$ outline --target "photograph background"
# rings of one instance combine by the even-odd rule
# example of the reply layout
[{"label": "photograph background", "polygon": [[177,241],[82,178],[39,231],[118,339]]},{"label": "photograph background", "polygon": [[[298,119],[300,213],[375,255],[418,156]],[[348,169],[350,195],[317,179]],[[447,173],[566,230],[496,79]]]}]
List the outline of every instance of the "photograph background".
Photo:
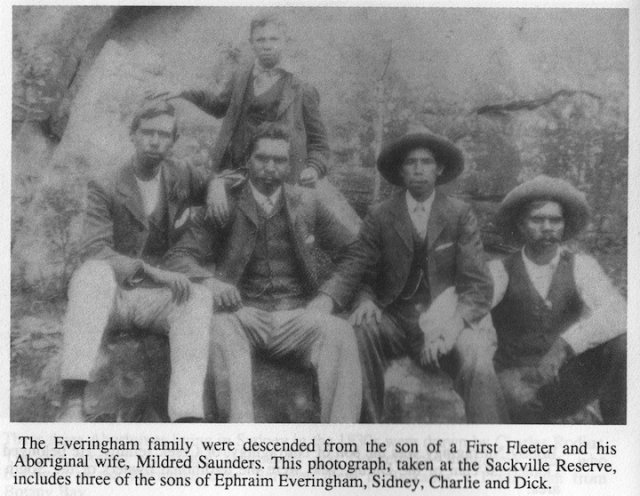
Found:
[{"label": "photograph background", "polygon": [[[596,256],[622,292],[626,294],[628,101],[628,14],[626,10],[587,9],[543,9],[293,8],[280,10],[289,25],[288,67],[318,89],[332,152],[330,181],[342,191],[361,216],[371,202],[389,195],[391,188],[375,174],[375,158],[382,141],[420,123],[453,140],[465,152],[466,172],[449,187],[449,192],[471,201],[480,217],[486,248],[493,256],[508,251],[492,225],[492,214],[504,194],[517,184],[540,173],[566,178],[586,193],[593,212],[592,221],[577,243]],[[146,91],[180,83],[186,87],[208,87],[222,80],[235,66],[250,57],[248,23],[258,9],[187,7],[33,7],[13,8],[13,49],[11,235],[11,419],[15,421],[51,421],[57,408],[60,330],[68,279],[75,266],[86,182],[89,176],[113,169],[133,151],[127,131],[131,113]],[[438,399],[418,421],[460,422],[460,407],[443,377],[424,386],[407,367],[395,371],[399,417],[426,405],[425,396]],[[207,167],[207,150],[213,143],[221,122],[178,100],[182,134],[174,149],[175,158]]]}]

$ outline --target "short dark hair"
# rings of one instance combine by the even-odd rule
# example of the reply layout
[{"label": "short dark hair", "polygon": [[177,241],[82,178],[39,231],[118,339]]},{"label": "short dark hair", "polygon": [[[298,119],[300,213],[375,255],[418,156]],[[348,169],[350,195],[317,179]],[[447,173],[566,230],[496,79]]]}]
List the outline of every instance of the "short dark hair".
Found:
[{"label": "short dark hair", "polygon": [[178,126],[175,108],[172,104],[165,100],[154,100],[148,101],[147,100],[135,111],[130,127],[130,134],[134,134],[139,127],[142,120],[150,119],[162,115],[168,115],[174,118],[173,136],[175,140],[177,136]]},{"label": "short dark hair", "polygon": [[270,11],[268,12],[264,12],[257,15],[251,20],[250,25],[250,40],[252,37],[254,32],[257,28],[261,28],[269,24],[272,24],[276,26],[281,30],[283,34],[286,34],[286,24],[279,15],[275,12]]},{"label": "short dark hair", "polygon": [[257,129],[247,147],[245,155],[245,159],[248,160],[255,150],[259,141],[263,139],[280,140],[290,143],[290,136],[286,129],[281,126],[269,123],[264,123],[257,128]]}]

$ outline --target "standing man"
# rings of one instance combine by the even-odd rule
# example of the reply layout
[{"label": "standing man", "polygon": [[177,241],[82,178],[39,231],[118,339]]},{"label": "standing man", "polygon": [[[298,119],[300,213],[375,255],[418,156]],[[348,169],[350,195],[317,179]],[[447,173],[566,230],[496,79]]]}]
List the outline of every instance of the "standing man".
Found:
[{"label": "standing man", "polygon": [[[286,131],[267,125],[256,132],[248,150],[248,181],[231,198],[233,207],[230,221],[223,227],[201,215],[169,254],[168,265],[200,281],[212,291],[215,306],[222,311],[214,316],[212,337],[214,346],[220,350],[228,369],[230,385],[230,422],[254,422],[251,353],[257,348],[274,360],[291,359],[315,370],[320,398],[322,422],[355,422],[358,418],[361,402],[361,382],[356,343],[352,328],[346,321],[330,315],[331,309],[325,298],[313,298],[319,285],[320,271],[315,252],[320,249],[336,257],[355,240],[357,233],[346,225],[317,199],[314,190],[286,184],[285,179],[290,173],[290,143]],[[215,272],[211,272],[201,266],[209,261],[215,263]]]},{"label": "standing man", "polygon": [[105,178],[89,182],[87,210],[84,225],[83,253],[85,261],[74,274],[69,287],[69,301],[63,329],[62,372],[63,387],[61,411],[57,420],[65,422],[83,421],[85,417],[83,401],[84,391],[105,333],[116,329],[131,328],[165,333],[169,335],[171,371],[168,412],[171,419],[185,421],[203,418],[203,397],[212,304],[211,296],[205,288],[191,284],[184,275],[163,270],[157,267],[168,248],[175,242],[189,216],[189,206],[195,202],[203,203],[206,192],[206,181],[193,169],[181,168],[166,159],[178,135],[174,107],[165,102],[154,102],[143,107],[134,117],[130,132],[135,151],[133,158]]},{"label": "standing man", "polygon": [[286,26],[276,15],[268,14],[255,17],[250,23],[250,43],[255,56],[253,63],[238,70],[219,92],[211,90],[174,90],[169,92],[165,98],[184,98],[215,117],[224,119],[212,153],[212,167],[214,178],[210,187],[208,202],[217,221],[224,222],[229,216],[224,174],[216,180],[220,174],[244,169],[247,149],[261,123],[275,123],[286,130],[290,137],[290,169],[285,179],[289,182],[313,187],[318,179],[326,176],[329,153],[327,134],[319,113],[319,96],[317,90],[281,67],[282,52],[286,42]]},{"label": "standing man", "polygon": [[461,173],[464,166],[462,153],[452,142],[425,130],[408,134],[384,147],[377,161],[379,172],[391,183],[402,187],[403,191],[371,209],[359,234],[359,239],[333,278],[320,291],[344,309],[365,276],[351,319],[357,336],[363,373],[364,401],[362,421],[381,422],[384,408],[384,373],[390,359],[408,355],[424,367],[444,369],[454,377],[457,390],[464,400],[468,422],[498,423],[507,419],[492,361],[494,348],[488,327],[478,325],[490,310],[492,283],[485,262],[476,219],[469,206],[442,193],[436,186],[449,182]]},{"label": "standing man", "polygon": [[495,285],[492,315],[498,338],[498,348],[495,361],[513,419],[519,422],[549,422],[552,418],[573,413],[593,399],[599,398],[602,417],[605,423],[617,424],[626,422],[626,303],[613,286],[595,259],[581,252],[573,251],[562,245],[585,228],[588,218],[588,207],[584,195],[563,179],[539,176],[518,186],[505,197],[498,212],[498,223],[507,235],[522,243],[522,249],[503,260],[493,261],[490,265]]}]

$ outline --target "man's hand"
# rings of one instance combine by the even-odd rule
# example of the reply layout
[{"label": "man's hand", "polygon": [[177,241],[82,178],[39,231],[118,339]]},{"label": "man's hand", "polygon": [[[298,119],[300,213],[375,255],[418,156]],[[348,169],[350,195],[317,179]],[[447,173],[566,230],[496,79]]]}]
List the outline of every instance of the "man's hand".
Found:
[{"label": "man's hand", "polygon": [[314,311],[325,314],[332,314],[334,307],[334,303],[331,297],[325,294],[320,294],[310,301],[306,307],[306,309],[310,311]]},{"label": "man's hand", "polygon": [[234,311],[242,306],[242,299],[238,290],[235,286],[216,279],[208,279],[205,283],[212,293],[214,305],[214,309],[219,310]]},{"label": "man's hand", "polygon": [[318,182],[319,176],[318,171],[312,167],[308,167],[301,171],[299,178],[299,184],[304,187],[308,187],[311,188],[315,187],[317,180]]},{"label": "man's hand", "polygon": [[377,331],[382,320],[382,311],[371,299],[364,299],[352,313],[349,319],[349,323],[353,326],[361,326],[367,332],[377,332]]},{"label": "man's hand", "polygon": [[428,369],[435,370],[439,369],[439,357],[446,354],[444,338],[440,337],[440,338],[427,342],[425,341],[419,357],[420,365]]},{"label": "man's hand", "polygon": [[184,274],[163,270],[149,266],[145,266],[144,270],[149,279],[161,286],[168,287],[172,293],[172,299],[176,304],[180,305],[189,299],[191,292],[191,282]]},{"label": "man's hand", "polygon": [[225,224],[229,217],[229,210],[224,178],[215,178],[208,184],[207,201],[207,215],[211,218],[213,218],[216,223],[221,226]]},{"label": "man's hand", "polygon": [[547,384],[554,381],[558,380],[560,368],[564,365],[569,355],[569,345],[561,338],[557,338],[547,353],[542,358],[537,368],[538,375],[543,384]]},{"label": "man's hand", "polygon": [[419,360],[421,365],[430,369],[436,369],[440,367],[439,362],[439,358],[449,353],[452,349],[459,334],[464,328],[464,321],[456,312],[454,315],[441,322],[432,322],[432,327],[428,329],[422,329],[425,336],[423,348],[420,354]]}]

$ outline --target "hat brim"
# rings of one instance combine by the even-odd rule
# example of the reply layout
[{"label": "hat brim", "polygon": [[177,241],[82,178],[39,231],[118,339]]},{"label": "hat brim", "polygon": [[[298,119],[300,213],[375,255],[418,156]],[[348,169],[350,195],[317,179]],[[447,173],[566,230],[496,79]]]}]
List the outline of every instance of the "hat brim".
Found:
[{"label": "hat brim", "polygon": [[442,137],[426,133],[415,133],[406,135],[390,143],[383,148],[378,158],[377,167],[383,177],[393,185],[404,186],[400,173],[400,169],[405,156],[411,150],[418,148],[427,148],[432,152],[437,163],[443,167],[442,174],[436,179],[436,184],[443,184],[451,181],[461,174],[464,168],[464,158],[460,149],[450,141]]},{"label": "hat brim", "polygon": [[590,210],[584,194],[563,179],[540,176],[520,185],[509,192],[502,202],[496,215],[496,225],[506,237],[512,240],[521,241],[521,237],[518,226],[523,208],[532,201],[554,201],[562,205],[565,224],[563,240],[571,239],[583,231],[587,224],[590,214]]}]

